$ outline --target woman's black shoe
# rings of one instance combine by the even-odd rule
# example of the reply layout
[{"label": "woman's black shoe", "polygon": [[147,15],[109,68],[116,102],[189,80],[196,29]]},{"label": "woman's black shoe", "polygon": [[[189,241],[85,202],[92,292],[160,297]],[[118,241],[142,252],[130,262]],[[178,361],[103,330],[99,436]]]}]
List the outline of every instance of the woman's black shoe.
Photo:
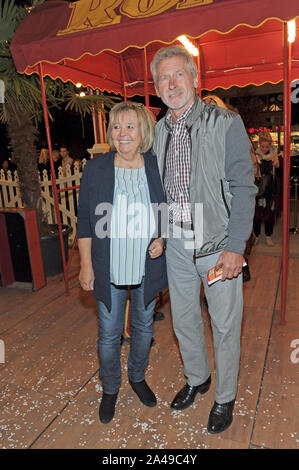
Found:
[{"label": "woman's black shoe", "polygon": [[115,406],[118,394],[109,394],[103,393],[102,399],[100,404],[99,413],[100,421],[105,424],[109,423],[113,418],[115,413]]},{"label": "woman's black shoe", "polygon": [[154,407],[156,404],[156,399],[155,395],[144,380],[140,382],[131,382],[129,379],[129,382],[132,388],[139,398],[141,402],[145,405],[150,407]]}]

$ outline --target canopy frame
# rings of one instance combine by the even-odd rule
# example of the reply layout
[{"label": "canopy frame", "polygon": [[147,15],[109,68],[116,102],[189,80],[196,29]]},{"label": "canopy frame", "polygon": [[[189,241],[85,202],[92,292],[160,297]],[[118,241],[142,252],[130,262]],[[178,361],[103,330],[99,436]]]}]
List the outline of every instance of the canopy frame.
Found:
[{"label": "canopy frame", "polygon": [[[90,89],[106,89],[106,85],[113,82],[123,94],[125,101],[132,95],[141,94],[132,85],[130,70],[126,65],[121,54],[129,48],[132,41],[143,54],[143,76],[138,77],[137,82],[143,84],[143,94],[146,106],[150,104],[149,95],[154,88],[149,80],[148,63],[148,52],[153,54],[154,48],[147,47],[155,41],[149,30],[155,31],[159,20],[158,16],[145,15],[145,20],[121,18],[121,24],[115,25],[116,29],[112,31],[112,26],[90,30],[91,36],[86,37],[86,31],[82,31],[62,37],[62,52],[53,55],[59,39],[55,32],[62,33],[66,25],[63,17],[68,9],[64,2],[58,1],[42,5],[33,10],[32,15],[46,14],[55,11],[56,29],[48,30],[49,36],[43,34],[43,28],[38,27],[32,43],[27,41],[29,31],[24,25],[23,36],[14,35],[12,50],[16,63],[21,64],[19,70],[29,74],[37,72],[40,77],[45,126],[50,158],[54,199],[60,238],[65,285],[68,294],[68,269],[70,262],[66,263],[62,233],[62,228],[58,200],[58,193],[53,161],[51,137],[45,92],[43,80],[46,75],[72,81],[75,76],[89,77],[95,85],[83,83]],[[295,0],[287,0],[284,6],[266,0],[262,4],[257,0],[241,4],[238,0],[202,2],[211,4],[204,7],[193,6],[185,9],[184,3],[191,5],[192,1],[185,2],[178,0],[177,6],[171,7],[167,13],[178,34],[184,34],[183,30],[189,30],[189,37],[198,44],[199,54],[197,58],[199,89],[199,97],[203,88],[212,90],[219,86],[226,89],[217,78],[219,74],[225,75],[227,71],[222,67],[226,62],[217,61],[212,53],[212,63],[207,64],[206,47],[219,34],[224,35],[217,43],[239,37],[256,45],[256,37],[264,32],[267,45],[271,39],[271,26],[275,35],[282,28],[281,63],[276,63],[270,58],[268,65],[266,54],[264,62],[250,63],[259,76],[255,83],[259,85],[267,74],[271,73],[271,83],[284,82],[284,149],[285,157],[283,161],[283,233],[281,311],[281,322],[285,323],[289,242],[290,182],[290,149],[292,57],[292,48],[287,39],[287,21],[294,17],[299,17]],[[106,75],[89,69],[89,58],[104,52],[113,60],[113,56],[120,56],[118,75],[108,79]],[[230,69],[237,86],[245,86],[242,79],[246,74],[244,60]],[[169,29],[169,21],[166,20],[166,27],[159,30],[159,42],[163,44],[173,43],[173,31]],[[95,141],[104,140],[105,130],[98,122],[95,126]],[[75,54],[68,54],[64,47],[77,38]],[[199,30],[192,20],[195,11],[204,18]],[[118,47],[118,35],[125,32],[129,37],[122,37],[122,46]],[[52,50],[49,57],[42,57],[48,55],[48,40],[52,41]],[[97,44],[101,44],[102,50],[94,48],[95,42],[88,38],[97,39]],[[138,39],[137,31],[144,31],[143,42]],[[82,68],[76,67],[76,60],[83,58]],[[106,73],[113,75],[112,61]],[[35,55],[31,53],[31,44],[36,46]],[[230,47],[225,46],[224,52],[230,55]],[[207,20],[208,26],[204,32],[202,25]],[[220,12],[225,12],[223,19],[219,22]],[[90,50],[86,47],[88,39],[92,46]],[[295,73],[299,70],[297,64],[293,64]],[[272,16],[267,15],[267,10],[271,7]],[[166,17],[166,13],[161,13],[162,22]],[[93,113],[93,120],[98,119],[97,113]],[[244,33],[248,28],[249,34],[245,39]],[[133,3],[128,0],[126,4],[132,7]],[[280,40],[275,36],[278,49]],[[184,17],[180,16],[179,9],[184,12]],[[276,48],[272,58],[278,56]],[[220,64],[219,71],[213,64]],[[118,15],[122,10],[112,11]],[[282,26],[276,26],[277,19]],[[249,54],[249,61],[255,58]],[[231,11],[233,18],[228,17]],[[144,25],[152,27],[144,29]],[[63,15],[56,15],[60,11]],[[235,33],[238,26],[239,32]],[[63,188],[67,190],[74,188]]]}]

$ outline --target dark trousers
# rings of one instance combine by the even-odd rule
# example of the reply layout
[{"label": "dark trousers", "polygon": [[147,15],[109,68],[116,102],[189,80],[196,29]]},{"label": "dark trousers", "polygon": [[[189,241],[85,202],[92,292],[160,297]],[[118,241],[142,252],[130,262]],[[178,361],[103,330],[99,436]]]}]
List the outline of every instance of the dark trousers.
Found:
[{"label": "dark trousers", "polygon": [[275,216],[274,211],[271,210],[272,204],[272,202],[268,203],[267,203],[266,207],[258,206],[258,204],[256,204],[253,225],[254,232],[257,238],[260,235],[262,222],[264,222],[265,228],[265,235],[270,237],[273,233],[273,229],[275,221]]}]

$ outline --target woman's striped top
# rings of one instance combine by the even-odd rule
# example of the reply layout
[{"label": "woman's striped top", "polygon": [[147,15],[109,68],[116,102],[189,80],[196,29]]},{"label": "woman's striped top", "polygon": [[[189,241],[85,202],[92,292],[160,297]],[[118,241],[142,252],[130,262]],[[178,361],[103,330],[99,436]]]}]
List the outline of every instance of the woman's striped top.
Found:
[{"label": "woman's striped top", "polygon": [[145,171],[145,167],[138,169],[128,169],[115,167],[115,181],[114,198],[111,223],[110,266],[111,282],[117,285],[135,285],[140,284],[144,275],[146,253],[150,241],[155,231],[155,220],[151,204],[149,190]]}]

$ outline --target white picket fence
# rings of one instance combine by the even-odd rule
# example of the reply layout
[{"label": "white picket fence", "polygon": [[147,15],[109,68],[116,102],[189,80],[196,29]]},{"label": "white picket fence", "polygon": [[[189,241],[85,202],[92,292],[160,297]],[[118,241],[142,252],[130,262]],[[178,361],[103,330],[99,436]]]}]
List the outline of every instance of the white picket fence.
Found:
[{"label": "white picket fence", "polygon": [[[8,171],[0,170],[0,207],[23,207],[23,202],[20,194],[18,181],[18,175],[17,171],[12,172]],[[59,206],[62,224],[70,225],[73,229],[69,236],[70,244],[74,239],[76,234],[77,218],[77,209],[79,188],[58,192]],[[56,224],[57,222],[51,178],[45,169],[42,175],[39,174],[43,204],[43,209],[49,224]],[[67,165],[65,170],[61,167],[58,168],[58,177],[56,180],[57,187],[58,189],[76,186],[80,185],[82,174],[82,170],[87,162],[83,158],[82,163],[82,169],[76,161],[73,167]]]}]

